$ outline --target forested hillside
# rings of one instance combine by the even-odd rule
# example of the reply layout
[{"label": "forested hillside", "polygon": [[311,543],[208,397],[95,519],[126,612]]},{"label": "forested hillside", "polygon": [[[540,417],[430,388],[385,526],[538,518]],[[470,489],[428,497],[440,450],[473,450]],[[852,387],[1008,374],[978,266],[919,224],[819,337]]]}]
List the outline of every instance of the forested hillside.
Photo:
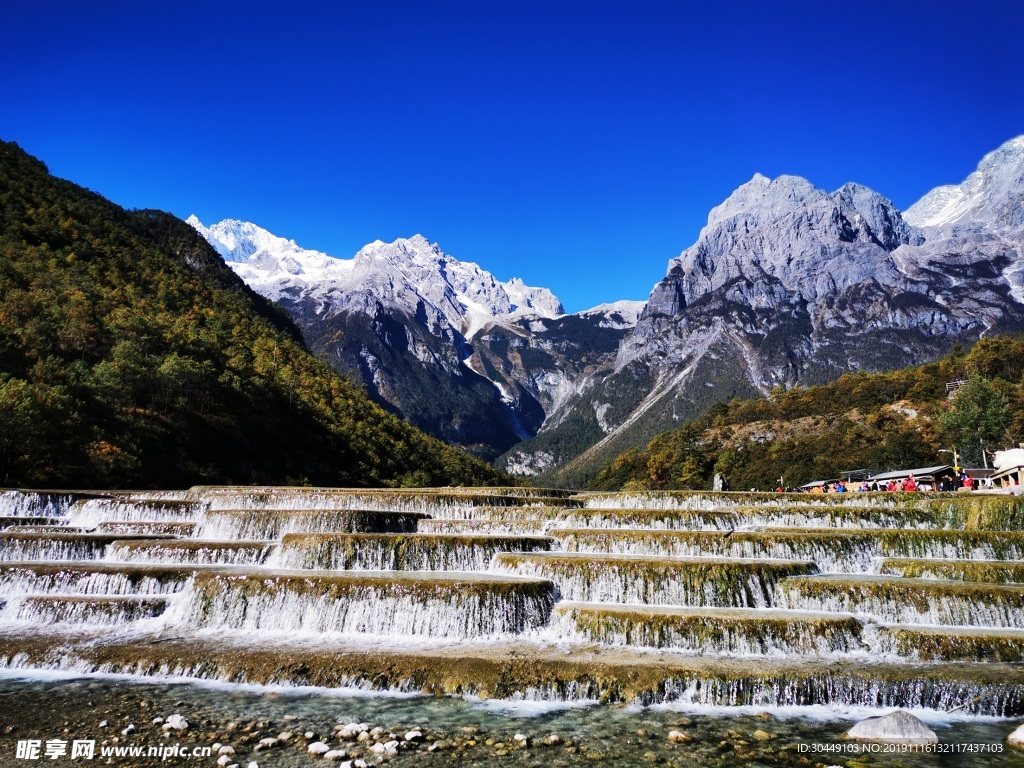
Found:
[{"label": "forested hillside", "polygon": [[[722,473],[734,489],[773,488],[781,482],[792,487],[812,480],[836,477],[844,470],[868,468],[880,471],[953,462],[951,455],[937,453],[957,447],[967,466],[982,466],[982,451],[1016,445],[1024,439],[1024,337],[983,338],[966,353],[958,349],[932,364],[879,374],[849,373],[830,385],[775,391],[770,398],[735,400],[713,407],[707,416],[655,437],[646,448],[626,451],[603,469],[591,486],[598,489],[642,488],[657,489],[710,488],[714,473]],[[947,397],[946,383],[966,379],[970,382],[951,398]]]},{"label": "forested hillside", "polygon": [[154,211],[129,212],[80,187],[50,176],[45,166],[12,143],[0,142],[0,486],[181,487],[196,483],[311,483],[349,486],[479,484],[506,482],[507,477],[485,464],[423,435],[369,401],[361,389],[306,352],[294,325],[282,312],[244,286],[194,228],[168,214]]}]

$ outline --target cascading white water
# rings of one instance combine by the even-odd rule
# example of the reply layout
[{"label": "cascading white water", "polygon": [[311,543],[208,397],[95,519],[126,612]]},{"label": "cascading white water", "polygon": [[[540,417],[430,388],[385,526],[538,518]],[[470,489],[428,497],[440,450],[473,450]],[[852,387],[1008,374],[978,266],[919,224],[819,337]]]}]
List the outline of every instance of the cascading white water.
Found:
[{"label": "cascading white water", "polygon": [[0,613],[0,626],[23,624],[52,627],[62,625],[112,627],[122,627],[129,623],[160,616],[167,607],[167,598],[104,595],[97,597],[47,595],[12,598]]},{"label": "cascading white water", "polygon": [[63,517],[74,502],[76,497],[70,494],[9,490],[0,492],[0,517]]},{"label": "cascading white water", "polygon": [[832,577],[782,580],[775,585],[775,603],[778,607],[829,612],[846,612],[869,616],[877,622],[896,624],[930,624],[985,627],[1024,628],[1024,585],[985,585],[934,580],[870,576],[861,576],[859,582],[848,578]]},{"label": "cascading white water", "polygon": [[205,504],[183,501],[147,499],[136,500],[126,497],[113,497],[77,501],[68,509],[67,517],[69,525],[94,528],[105,522],[190,522],[205,510]]},{"label": "cascading white water", "polygon": [[86,534],[62,533],[40,533],[17,531],[0,534],[0,562],[13,561],[44,561],[85,560],[101,558],[111,541],[111,537]]},{"label": "cascading white water", "polygon": [[628,529],[617,530],[551,529],[548,534],[558,539],[567,552],[622,554],[629,555],[675,557],[711,557],[813,561],[823,573],[861,573],[872,572],[883,549],[878,536],[855,534],[832,535],[824,531],[814,534],[795,532],[749,532],[667,531]]},{"label": "cascading white water", "polygon": [[499,552],[530,552],[551,550],[554,540],[546,537],[446,535],[409,534],[288,534],[283,539],[278,558],[273,561],[273,565],[288,568],[339,570],[351,569],[377,571],[400,570],[431,571],[482,571],[488,569],[494,555]]},{"label": "cascading white water", "polygon": [[561,528],[624,529],[642,528],[649,530],[726,531],[735,529],[745,522],[734,513],[715,510],[641,510],[605,509],[599,508],[596,512],[591,510],[560,510],[551,516],[554,524]]},{"label": "cascading white water", "polygon": [[351,533],[364,532],[387,533],[411,533],[416,531],[417,524],[421,517],[419,513],[389,512],[356,509],[298,510],[257,509],[253,510],[216,510],[208,512],[197,534],[205,539],[218,540],[274,540],[293,533]]},{"label": "cascading white water", "polygon": [[104,559],[109,562],[214,565],[218,564],[255,565],[265,563],[278,546],[276,542],[226,542],[191,540],[149,541],[125,540],[112,543]]},{"label": "cascading white water", "polygon": [[[213,662],[204,655],[235,643],[239,649],[257,648],[270,667],[293,668],[291,641],[343,653],[395,641],[411,654],[458,640],[484,656],[502,642],[521,654],[527,669],[537,648],[584,649],[567,668],[579,672],[557,683],[504,682],[517,696],[600,697],[619,682],[591,672],[591,661],[652,675],[650,688],[631,694],[637,700],[686,700],[712,704],[831,703],[907,706],[961,706],[972,712],[1024,712],[1024,696],[1013,668],[987,673],[982,665],[945,672],[939,663],[917,673],[905,663],[916,658],[914,622],[944,623],[960,641],[948,643],[948,659],[970,665],[992,649],[1024,659],[1024,644],[997,634],[980,640],[969,631],[1024,625],[1024,598],[1016,588],[891,577],[892,589],[866,573],[884,556],[990,559],[970,573],[1012,581],[1006,558],[1024,559],[1024,534],[944,530],[949,518],[897,499],[862,495],[828,502],[736,494],[618,495],[584,501],[540,494],[510,496],[448,489],[427,492],[265,488],[126,493],[75,501],[69,515],[32,520],[65,523],[59,536],[0,538],[0,556],[30,560],[0,563],[0,616],[6,647],[0,647],[0,665],[45,665],[63,669],[162,672],[236,679],[264,675],[263,659],[225,652]],[[4,491],[0,496],[21,521],[25,510],[46,510],[49,496]],[[356,685],[418,688],[413,678],[337,673]],[[556,600],[551,582],[502,577],[494,572],[552,579],[563,597],[591,603],[575,609]],[[820,570],[858,574],[838,587],[823,577],[802,577]],[[551,527],[569,553],[543,553],[556,544],[535,535]],[[437,569],[429,573],[373,572],[382,569]],[[128,541],[143,534],[167,534],[166,540]],[[54,627],[52,652],[38,637]],[[165,650],[169,641],[180,642],[182,657]],[[385,658],[366,667],[391,672]],[[862,672],[867,661],[890,665]],[[756,656],[756,666],[730,657]],[[457,681],[463,691],[473,689],[469,678]],[[903,632],[899,643],[879,640]],[[744,530],[784,525],[789,530]],[[102,556],[103,560],[48,561]]]},{"label": "cascading white water", "polygon": [[527,536],[536,535],[543,535],[546,529],[551,525],[551,521],[538,519],[512,520],[464,520],[442,519],[420,519],[417,524],[417,532],[421,533],[442,534],[475,534]]},{"label": "cascading white water", "polygon": [[791,657],[795,655],[823,656],[858,652],[864,647],[861,640],[862,623],[850,614],[818,614],[802,611],[738,608],[729,609],[661,607],[607,604],[559,603],[544,634],[556,641],[597,643],[614,646],[664,649],[676,652],[704,655]]},{"label": "cascading white water", "polygon": [[507,634],[519,634],[542,626],[547,620],[554,602],[552,584],[541,580],[457,579],[432,577],[425,574],[413,574],[401,579],[387,573],[365,573],[357,577],[323,576],[316,580],[280,571],[277,575],[248,574],[244,575],[204,574],[194,583],[189,620],[201,628],[264,634],[313,635],[328,633],[388,636],[427,636],[460,640]]},{"label": "cascading white water", "polygon": [[793,561],[764,561],[699,558],[646,558],[626,556],[546,555],[497,554],[494,559],[493,568],[502,573],[548,578],[557,584],[562,599],[573,601],[660,605],[731,607],[770,607],[776,581],[788,576],[808,574],[817,572],[813,563]]},{"label": "cascading white water", "polygon": [[127,565],[56,563],[6,563],[0,566],[0,597],[12,596],[60,594],[69,595],[160,595],[181,591],[192,574],[188,569],[159,568]]}]

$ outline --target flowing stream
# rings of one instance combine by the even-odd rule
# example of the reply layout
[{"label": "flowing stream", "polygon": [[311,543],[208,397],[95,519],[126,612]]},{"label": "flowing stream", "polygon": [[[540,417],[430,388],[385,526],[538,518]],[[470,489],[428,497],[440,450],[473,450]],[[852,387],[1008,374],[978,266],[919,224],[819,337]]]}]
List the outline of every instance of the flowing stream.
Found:
[{"label": "flowing stream", "polygon": [[[921,712],[949,738],[1001,741],[1024,714],[1024,533],[1013,529],[1022,499],[976,495],[851,494],[845,498],[733,493],[581,494],[528,489],[366,490],[199,487],[187,490],[137,493],[0,491],[0,708],[49,696],[68,704],[75,690],[103,701],[119,716],[142,720],[138,702],[178,695],[208,719],[273,720],[283,730],[286,704],[321,730],[332,717],[431,725],[439,742],[462,739],[459,764],[444,748],[427,753],[436,765],[530,764],[523,744],[508,742],[516,729],[573,733],[580,745],[538,744],[537,764],[570,764],[602,758],[622,765],[661,761],[680,765],[797,764],[801,755],[825,765],[848,763],[850,754],[800,753],[799,743],[835,740],[857,717],[898,708]],[[958,765],[939,754],[908,756],[861,755],[863,765]],[[974,754],[971,765],[1013,765],[1017,753]],[[465,747],[469,727],[495,734]],[[687,739],[668,742],[673,717]],[[205,686],[201,689],[166,682],[171,678]]]}]

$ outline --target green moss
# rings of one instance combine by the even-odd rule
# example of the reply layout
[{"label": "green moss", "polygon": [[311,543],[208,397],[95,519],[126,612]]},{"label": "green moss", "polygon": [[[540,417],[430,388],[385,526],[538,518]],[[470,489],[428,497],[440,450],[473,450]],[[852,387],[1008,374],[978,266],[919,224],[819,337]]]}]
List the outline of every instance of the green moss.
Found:
[{"label": "green moss", "polygon": [[[136,639],[100,643],[80,642],[71,649],[79,670],[165,675],[170,670],[187,677],[247,683],[335,687],[358,686],[371,689],[504,698],[532,696],[646,704],[682,700],[705,704],[762,706],[804,704],[892,707],[925,707],[986,715],[1021,716],[1024,712],[1024,667],[1005,664],[877,664],[858,662],[759,661],[711,659],[619,651],[593,653],[495,644],[415,650],[287,645],[276,647],[246,645],[221,638],[201,641],[170,638],[158,644],[139,644]],[[6,638],[0,649],[0,661],[16,656],[38,666],[52,662],[52,641],[29,636]]]},{"label": "green moss", "polygon": [[568,603],[557,607],[556,611],[568,619],[576,633],[586,640],[605,644],[660,648],[700,652],[754,654],[848,652],[860,648],[861,623],[852,616],[817,614],[772,610],[728,609],[690,609],[605,605],[584,605]]},{"label": "green moss", "polygon": [[1009,630],[975,630],[960,628],[897,627],[884,627],[884,632],[896,653],[902,656],[924,661],[987,662],[1000,662],[1019,663],[1024,662],[1024,632]]},{"label": "green moss", "polygon": [[752,607],[771,605],[775,582],[786,577],[818,572],[816,566],[810,562],[692,558],[664,558],[621,555],[571,554],[497,554],[494,559],[494,567],[507,572],[549,578],[557,584],[563,598],[587,602],[610,601],[631,603],[736,606]]},{"label": "green moss", "polygon": [[834,575],[791,578],[779,583],[779,591],[785,595],[787,605],[816,610],[832,610],[874,614],[884,621],[902,623],[925,623],[1004,627],[1024,626],[1024,585],[992,584],[862,575],[850,576]]},{"label": "green moss", "polygon": [[963,559],[953,560],[888,558],[881,563],[880,574],[919,578],[929,578],[988,583],[1024,583],[1024,562],[1014,562],[986,560],[971,560]]},{"label": "green moss", "polygon": [[953,497],[930,501],[923,505],[938,517],[948,518],[951,527],[964,528],[972,530],[1024,531],[1024,497],[998,495],[958,494]]},{"label": "green moss", "polygon": [[1005,560],[1024,559],[1024,533],[969,530],[901,530],[882,532],[882,554],[886,556],[914,558],[971,558],[980,555],[987,558]]},{"label": "green moss", "polygon": [[873,555],[879,547],[879,537],[876,532],[840,529],[751,531],[702,531],[656,530],[552,529],[547,533],[561,541],[568,551],[617,553],[660,554],[668,556],[704,556],[762,558],[766,557],[811,560],[826,554],[833,560],[843,555],[852,556],[859,551],[867,549]]}]

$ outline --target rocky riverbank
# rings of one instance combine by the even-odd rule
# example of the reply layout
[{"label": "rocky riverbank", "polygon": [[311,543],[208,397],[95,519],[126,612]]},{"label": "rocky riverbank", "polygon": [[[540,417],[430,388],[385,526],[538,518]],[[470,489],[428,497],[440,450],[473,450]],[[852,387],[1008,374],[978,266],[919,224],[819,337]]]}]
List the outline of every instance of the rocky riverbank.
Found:
[{"label": "rocky riverbank", "polygon": [[[18,741],[95,740],[95,764],[147,767],[174,765],[297,768],[332,765],[354,768],[379,765],[447,767],[452,766],[623,766],[646,765],[712,768],[739,766],[851,766],[963,766],[964,754],[845,754],[833,751],[851,746],[841,737],[860,716],[825,720],[780,717],[778,713],[747,711],[740,715],[613,706],[550,710],[526,703],[471,702],[456,698],[406,697],[350,697],[322,692],[291,692],[137,682],[108,678],[31,681],[0,677],[0,767],[31,764],[15,757]],[[974,719],[935,725],[941,744],[989,744],[989,751],[971,755],[971,766],[1024,766],[1024,754],[1003,744],[1016,722]],[[75,764],[66,756],[48,764]],[[144,754],[115,753],[140,747]]]}]

